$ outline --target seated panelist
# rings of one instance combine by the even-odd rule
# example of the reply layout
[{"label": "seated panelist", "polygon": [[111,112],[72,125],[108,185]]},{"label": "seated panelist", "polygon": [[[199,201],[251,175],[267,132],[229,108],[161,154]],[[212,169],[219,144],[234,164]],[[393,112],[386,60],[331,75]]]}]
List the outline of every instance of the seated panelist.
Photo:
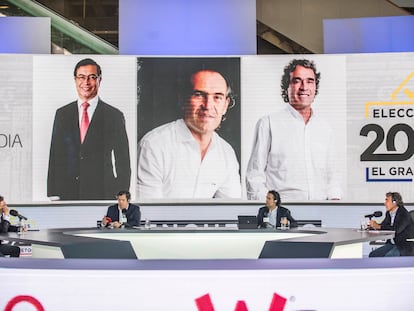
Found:
[{"label": "seated panelist", "polygon": [[369,257],[384,257],[407,256],[414,256],[414,242],[408,240],[414,238],[414,224],[408,211],[404,206],[402,196],[397,192],[388,192],[385,196],[384,207],[385,205],[386,213],[384,220],[380,223],[370,219],[369,227],[378,230],[390,230],[395,231],[395,238],[387,240],[385,245],[370,252]]},{"label": "seated panelist", "polygon": [[[18,227],[11,225],[9,220],[10,216],[9,209],[3,196],[0,196],[0,232],[2,233],[6,233],[12,231],[16,232]],[[13,257],[19,257],[20,255],[20,248],[17,246],[13,245],[5,244],[0,240],[0,257],[8,256]]]},{"label": "seated panelist", "polygon": [[286,225],[290,224],[290,227],[297,227],[297,223],[295,219],[291,215],[290,211],[286,208],[281,205],[281,201],[280,196],[278,192],[274,190],[269,190],[266,196],[266,206],[259,208],[257,217],[258,221],[259,228],[265,228],[272,227],[276,228]]},{"label": "seated panelist", "polygon": [[118,203],[113,205],[109,206],[106,214],[102,220],[102,226],[107,227],[105,226],[111,225],[115,228],[127,227],[140,226],[140,221],[141,215],[139,206],[130,204],[131,195],[129,191],[121,191],[116,195]]}]

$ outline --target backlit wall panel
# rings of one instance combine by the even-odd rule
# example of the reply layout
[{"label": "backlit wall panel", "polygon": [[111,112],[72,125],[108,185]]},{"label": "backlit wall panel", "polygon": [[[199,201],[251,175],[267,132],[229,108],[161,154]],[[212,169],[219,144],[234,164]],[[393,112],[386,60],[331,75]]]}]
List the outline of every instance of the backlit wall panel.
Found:
[{"label": "backlit wall panel", "polygon": [[[242,195],[234,200],[242,201],[247,198],[245,184],[246,171],[255,138],[254,133],[258,120],[267,114],[277,113],[286,106],[281,96],[280,84],[284,68],[292,59],[303,59],[304,55],[263,56],[201,57],[193,56],[191,62],[185,57],[91,56],[0,55],[1,72],[0,77],[0,152],[2,177],[0,183],[0,193],[11,203],[51,202],[46,190],[50,147],[55,110],[77,99],[76,84],[72,74],[75,64],[84,57],[92,57],[102,66],[102,80],[99,92],[100,98],[123,112],[129,143],[131,176],[129,189],[135,201],[144,202],[137,191],[137,151],[140,140],[149,130],[182,117],[183,113],[176,93],[181,70],[189,63],[214,63],[224,71],[228,71],[234,87],[235,106],[227,112],[227,118],[216,132],[234,149],[240,169]],[[413,126],[414,110],[414,69],[408,64],[414,64],[414,53],[379,53],[373,54],[312,55],[305,57],[313,61],[321,75],[318,94],[312,105],[315,114],[324,119],[332,129],[335,137],[337,170],[342,192],[341,202],[359,202],[374,203],[381,202],[388,191],[400,191],[406,203],[414,202],[413,182],[414,168],[414,131]],[[155,199],[176,204],[182,202],[200,202],[200,197],[168,198],[159,197]],[[291,132],[278,133],[288,139],[287,149],[300,142]]]},{"label": "backlit wall panel", "polygon": [[411,33],[414,26],[414,16],[395,16],[391,17],[378,17],[360,18],[338,19],[327,19],[323,21],[324,47],[324,53],[370,53],[393,52],[409,52],[414,51],[414,39]]},{"label": "backlit wall panel", "polygon": [[197,1],[175,0],[166,1],[160,0],[119,0],[119,54],[157,55],[237,55],[256,54],[256,2],[252,0],[225,0]]},{"label": "backlit wall panel", "polygon": [[51,22],[49,17],[0,17],[0,36],[1,40],[0,47],[0,53],[16,53],[39,54],[49,54],[51,47]]}]

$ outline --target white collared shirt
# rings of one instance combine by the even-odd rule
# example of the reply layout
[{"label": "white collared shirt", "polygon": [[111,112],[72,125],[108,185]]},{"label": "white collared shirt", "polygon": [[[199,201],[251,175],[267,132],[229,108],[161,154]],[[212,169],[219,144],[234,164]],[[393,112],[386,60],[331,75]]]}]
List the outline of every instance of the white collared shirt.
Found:
[{"label": "white collared shirt", "polygon": [[277,207],[272,210],[269,209],[268,217],[269,219],[269,223],[274,227],[276,227],[277,223],[276,225],[277,216],[276,218],[277,214]]},{"label": "white collared shirt", "polygon": [[10,214],[6,215],[5,213],[2,213],[3,220],[11,221],[10,220]]},{"label": "white collared shirt", "polygon": [[[126,213],[124,213],[126,214],[122,213],[122,209],[118,206],[119,216],[119,221],[122,225],[123,224],[127,222],[127,218]],[[127,211],[129,206],[125,209]]]},{"label": "white collared shirt", "polygon": [[393,226],[395,218],[398,208],[398,206],[396,209],[391,212],[390,213],[391,223],[390,221],[391,226]]},{"label": "white collared shirt", "polygon": [[323,200],[341,197],[340,176],[336,166],[336,159],[334,143],[334,133],[326,122],[313,113],[307,124],[302,117],[289,103],[285,108],[276,113],[262,117],[257,123],[254,143],[246,174],[247,199],[261,200],[266,194],[269,189],[274,189],[280,193],[282,200]]},{"label": "white collared shirt", "polygon": [[137,194],[139,199],[160,198],[241,198],[241,188],[239,172],[239,165],[233,148],[214,131],[212,140],[202,161],[199,143],[194,139],[183,118],[158,127],[146,134],[140,141],[138,151],[138,189]]},{"label": "white collared shirt", "polygon": [[[390,212],[390,225],[393,226],[394,224],[395,217],[398,209],[398,206],[394,211]],[[395,238],[393,238],[389,240],[392,242],[390,243],[395,244]]]}]

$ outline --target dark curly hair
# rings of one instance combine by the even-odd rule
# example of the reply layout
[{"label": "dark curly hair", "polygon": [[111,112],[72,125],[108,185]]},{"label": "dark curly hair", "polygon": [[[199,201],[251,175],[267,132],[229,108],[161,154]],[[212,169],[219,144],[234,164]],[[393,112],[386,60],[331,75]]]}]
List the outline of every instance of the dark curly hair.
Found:
[{"label": "dark curly hair", "polygon": [[288,91],[287,90],[290,84],[290,74],[295,70],[297,66],[301,66],[303,67],[312,69],[315,75],[315,80],[316,86],[315,97],[318,93],[319,83],[321,74],[317,71],[316,66],[314,62],[306,59],[293,59],[284,69],[284,73],[281,80],[281,94],[283,98],[284,102],[288,103],[289,101]]}]

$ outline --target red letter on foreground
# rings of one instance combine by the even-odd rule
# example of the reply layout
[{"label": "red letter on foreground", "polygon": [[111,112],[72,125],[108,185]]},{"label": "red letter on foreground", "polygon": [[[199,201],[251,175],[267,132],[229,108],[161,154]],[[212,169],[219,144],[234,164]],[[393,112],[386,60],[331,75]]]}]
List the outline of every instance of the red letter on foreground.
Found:
[{"label": "red letter on foreground", "polygon": [[30,304],[35,307],[37,311],[43,311],[45,310],[41,303],[35,298],[31,296],[24,295],[20,295],[13,298],[9,301],[5,307],[4,311],[12,311],[15,306],[19,303],[22,302],[26,302]]},{"label": "red letter on foreground", "polygon": [[[196,299],[195,300],[197,307],[199,311],[213,311],[215,310],[209,294],[200,297]],[[286,298],[283,297],[275,293],[274,292],[273,297],[270,306],[268,310],[271,311],[283,311],[286,303]],[[246,303],[242,300],[241,300],[237,302],[236,307],[234,311],[248,311]]]}]

